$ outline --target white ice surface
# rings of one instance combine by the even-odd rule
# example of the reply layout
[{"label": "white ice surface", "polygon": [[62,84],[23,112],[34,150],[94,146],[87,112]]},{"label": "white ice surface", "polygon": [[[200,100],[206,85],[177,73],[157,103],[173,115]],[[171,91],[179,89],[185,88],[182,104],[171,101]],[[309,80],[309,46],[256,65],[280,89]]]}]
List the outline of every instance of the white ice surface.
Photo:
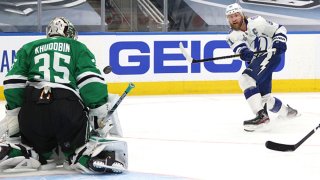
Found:
[{"label": "white ice surface", "polygon": [[[284,102],[299,110],[302,115],[296,119],[286,120],[279,120],[275,114],[270,113],[271,121],[269,131],[248,133],[243,130],[243,121],[254,117],[242,94],[224,95],[190,95],[168,96],[129,96],[124,99],[118,110],[119,117],[123,128],[123,132],[129,148],[129,173],[125,175],[107,176],[111,179],[205,179],[209,180],[236,179],[256,180],[285,179],[320,179],[320,131],[314,134],[294,152],[277,152],[266,149],[264,143],[268,140],[289,144],[295,144],[320,123],[320,93],[298,93],[282,94],[274,94]],[[15,177],[24,175],[29,178],[32,174],[36,178],[56,179],[41,172],[31,174],[0,175],[0,177]],[[77,179],[89,178],[90,176],[70,175]],[[1,117],[4,117],[4,104],[2,101],[1,106]],[[106,176],[94,176],[95,180]],[[66,174],[65,178],[70,177]]]}]

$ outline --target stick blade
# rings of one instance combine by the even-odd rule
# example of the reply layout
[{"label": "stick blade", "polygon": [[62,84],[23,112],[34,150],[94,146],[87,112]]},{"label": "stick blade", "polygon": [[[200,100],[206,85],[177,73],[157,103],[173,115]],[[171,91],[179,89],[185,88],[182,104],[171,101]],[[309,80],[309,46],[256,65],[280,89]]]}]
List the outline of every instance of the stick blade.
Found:
[{"label": "stick blade", "polygon": [[183,55],[189,63],[192,63],[193,62],[193,58],[187,53],[183,46],[182,42],[180,42],[179,45],[180,51],[181,51]]},{"label": "stick blade", "polygon": [[266,141],[265,145],[266,147],[266,148],[277,151],[288,152],[295,151],[296,147],[295,149],[295,145],[290,145],[278,143],[271,141]]}]

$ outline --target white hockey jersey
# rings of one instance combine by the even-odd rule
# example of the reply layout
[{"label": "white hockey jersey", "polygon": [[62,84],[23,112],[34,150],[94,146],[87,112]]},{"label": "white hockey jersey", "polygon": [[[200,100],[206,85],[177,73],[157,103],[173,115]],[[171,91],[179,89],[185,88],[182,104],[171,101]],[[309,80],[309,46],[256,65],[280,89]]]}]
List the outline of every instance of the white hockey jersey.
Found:
[{"label": "white hockey jersey", "polygon": [[279,41],[286,42],[287,40],[286,35],[287,31],[285,27],[276,23],[269,21],[260,16],[255,16],[247,19],[247,31],[244,32],[240,30],[232,30],[227,37],[227,41],[234,53],[239,54],[241,50],[246,47],[253,51],[266,50],[272,47],[272,43],[275,41]]}]

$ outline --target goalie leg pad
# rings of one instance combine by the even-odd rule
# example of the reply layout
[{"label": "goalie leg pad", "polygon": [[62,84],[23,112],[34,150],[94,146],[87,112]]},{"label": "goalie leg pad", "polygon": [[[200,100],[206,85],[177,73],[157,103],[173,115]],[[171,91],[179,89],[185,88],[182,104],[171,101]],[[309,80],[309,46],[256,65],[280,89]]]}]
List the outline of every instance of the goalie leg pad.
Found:
[{"label": "goalie leg pad", "polygon": [[127,143],[123,141],[109,140],[102,142],[91,140],[83,146],[77,149],[75,153],[69,160],[69,164],[68,168],[76,170],[85,173],[92,174],[97,173],[101,174],[110,173],[120,173],[125,172],[128,166],[127,147]]},{"label": "goalie leg pad", "polygon": [[97,108],[93,109],[90,110],[89,114],[89,118],[90,124],[93,129],[94,132],[99,134],[99,136],[103,137],[107,137],[107,135],[117,136],[118,137],[122,137],[123,135],[121,126],[116,108],[110,117],[107,112],[116,104],[119,98],[119,96],[115,94],[109,94],[108,97],[108,102],[105,104]]},{"label": "goalie leg pad", "polygon": [[20,131],[19,128],[18,117],[17,113],[18,114],[20,110],[20,108],[17,108],[13,110],[7,110],[7,113],[4,119],[0,121],[0,136],[6,135],[11,136],[15,135]]},{"label": "goalie leg pad", "polygon": [[19,172],[34,171],[38,169],[41,165],[42,164],[38,161],[39,157],[37,153],[29,147],[25,145],[21,144],[5,143],[1,143],[0,146],[0,171],[5,172]]},{"label": "goalie leg pad", "polygon": [[[118,115],[117,110],[115,110],[112,115],[110,119],[111,119],[113,126],[110,130],[110,132],[109,130],[110,135],[121,137],[123,137],[122,127],[121,126]],[[108,97],[108,102],[110,102],[112,106],[112,108],[120,97],[118,96],[120,95],[114,94],[110,94],[109,92]]]}]

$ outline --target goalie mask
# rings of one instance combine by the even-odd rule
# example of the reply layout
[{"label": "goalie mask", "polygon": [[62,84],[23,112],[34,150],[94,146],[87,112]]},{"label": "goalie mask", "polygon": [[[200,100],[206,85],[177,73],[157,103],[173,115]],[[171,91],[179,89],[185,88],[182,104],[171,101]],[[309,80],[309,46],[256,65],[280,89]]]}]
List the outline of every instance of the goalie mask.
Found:
[{"label": "goalie mask", "polygon": [[75,40],[77,39],[77,32],[73,24],[67,19],[63,17],[56,17],[50,22],[46,29],[46,33],[47,37],[57,36],[61,36],[71,38]]}]

